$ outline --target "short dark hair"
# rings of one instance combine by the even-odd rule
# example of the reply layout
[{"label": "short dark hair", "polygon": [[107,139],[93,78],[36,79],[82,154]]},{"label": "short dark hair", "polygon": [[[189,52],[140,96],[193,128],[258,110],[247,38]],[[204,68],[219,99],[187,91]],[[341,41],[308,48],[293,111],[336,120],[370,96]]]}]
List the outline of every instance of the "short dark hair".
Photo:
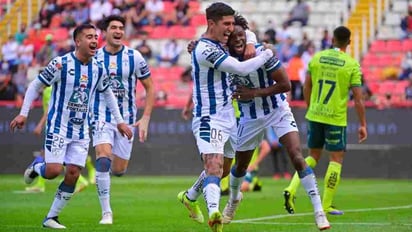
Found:
[{"label": "short dark hair", "polygon": [[94,25],[86,23],[87,24],[82,24],[76,27],[74,31],[73,32],[73,40],[76,40],[77,37],[83,30],[88,29],[96,29],[96,27]]},{"label": "short dark hair", "polygon": [[225,16],[233,16],[235,13],[235,11],[228,5],[224,3],[220,2],[214,2],[216,3],[212,3],[206,10],[206,19],[208,20],[210,19],[216,22],[217,21],[221,19]]},{"label": "short dark hair", "polygon": [[340,26],[336,28],[333,33],[334,39],[337,46],[344,46],[348,44],[350,40],[351,33],[350,31],[347,27],[343,26]]},{"label": "short dark hair", "polygon": [[236,13],[234,18],[235,20],[235,25],[241,26],[244,30],[245,30],[249,29],[248,22],[241,14],[237,13]]},{"label": "short dark hair", "polygon": [[109,16],[104,18],[101,22],[100,26],[99,26],[102,30],[106,31],[111,21],[117,21],[121,22],[124,27],[126,23],[125,18],[119,15],[111,15]]}]

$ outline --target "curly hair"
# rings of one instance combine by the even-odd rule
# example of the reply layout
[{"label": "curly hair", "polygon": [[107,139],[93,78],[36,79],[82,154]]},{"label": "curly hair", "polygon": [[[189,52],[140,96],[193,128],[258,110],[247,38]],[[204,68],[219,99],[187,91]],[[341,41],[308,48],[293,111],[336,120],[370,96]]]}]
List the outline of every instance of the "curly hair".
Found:
[{"label": "curly hair", "polygon": [[234,18],[235,20],[235,25],[239,25],[240,26],[245,30],[249,29],[248,22],[241,14],[237,13],[236,13]]}]

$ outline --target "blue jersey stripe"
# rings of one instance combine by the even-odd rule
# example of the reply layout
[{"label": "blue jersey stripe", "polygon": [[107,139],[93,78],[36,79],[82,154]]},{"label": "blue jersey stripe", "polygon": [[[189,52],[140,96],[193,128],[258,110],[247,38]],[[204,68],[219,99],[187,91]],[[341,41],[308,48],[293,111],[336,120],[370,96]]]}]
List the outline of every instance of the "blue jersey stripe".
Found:
[{"label": "blue jersey stripe", "polygon": [[222,86],[223,92],[224,102],[223,106],[226,106],[228,102],[228,98],[227,91],[228,87],[227,80],[227,73],[225,72],[221,72]]},{"label": "blue jersey stripe", "polygon": [[[261,68],[260,68],[257,70],[258,74],[259,84],[260,88],[264,88],[266,87],[265,82],[264,70]],[[262,97],[262,105],[264,113],[264,115],[265,115],[269,114],[270,110],[269,109],[269,105],[266,97]]]},{"label": "blue jersey stripe", "polygon": [[[275,95],[271,95],[270,97],[272,104],[272,108],[275,109],[279,106],[278,105],[277,100]],[[268,74],[267,78],[268,80],[268,86],[272,86],[274,84],[274,80],[271,77],[269,73]]]},{"label": "blue jersey stripe", "polygon": [[[78,91],[80,85],[81,71],[81,65],[79,61],[77,60],[75,60],[74,67],[74,79],[75,77],[73,88],[73,93],[75,93],[75,91]],[[70,119],[75,118],[76,116],[76,112],[74,111],[70,111],[68,124],[67,125],[67,130],[66,137],[68,138],[72,138],[73,136],[73,124]]]},{"label": "blue jersey stripe", "polygon": [[135,65],[134,62],[133,50],[128,49],[129,59],[129,69],[128,88],[128,102],[129,120],[129,124],[133,124],[135,120],[135,116],[133,113],[133,105],[135,104],[133,101],[133,82],[137,81],[133,79],[134,75],[134,72],[133,72],[135,68],[134,65]]},{"label": "blue jersey stripe", "polygon": [[194,94],[196,97],[197,103],[196,107],[195,112],[196,117],[200,117],[201,115],[202,101],[200,91],[200,77],[199,73],[200,69],[199,65],[197,61],[196,55],[194,51],[196,49],[194,49],[192,53],[193,60],[194,66],[194,76],[193,78],[196,84],[195,83],[196,89]]},{"label": "blue jersey stripe", "polygon": [[208,70],[207,79],[208,85],[207,83],[208,88],[209,100],[210,110],[209,108],[210,114],[216,114],[216,96],[214,86],[214,69],[210,68]]},{"label": "blue jersey stripe", "polygon": [[48,109],[48,114],[47,118],[46,129],[47,133],[45,134],[49,134],[50,132],[50,127],[53,116],[55,112],[56,104],[56,99],[55,101],[57,94],[57,82],[55,82],[53,87],[52,90],[53,90],[52,95],[52,99],[55,99],[52,101],[52,105],[50,109]]},{"label": "blue jersey stripe", "polygon": [[[117,77],[123,77],[123,73],[122,56],[123,52],[119,52],[116,56],[117,73]],[[119,102],[122,103],[123,101],[123,97],[119,95],[117,99],[118,104]],[[119,108],[120,112],[123,118],[123,106]],[[123,82],[122,78],[120,81]]]},{"label": "blue jersey stripe", "polygon": [[[109,54],[105,52],[104,55],[104,67],[107,69],[105,70],[109,70],[110,58]],[[105,116],[105,120],[106,122],[110,122],[111,120],[111,114],[110,110],[106,107]],[[110,76],[110,73],[109,74]]]},{"label": "blue jersey stripe", "polygon": [[61,79],[61,83],[60,87],[59,98],[57,106],[57,113],[55,121],[54,129],[53,133],[59,134],[58,133],[60,132],[61,120],[62,122],[63,107],[65,99],[65,90],[67,74],[67,57],[65,56],[66,57],[62,57],[62,62]]}]

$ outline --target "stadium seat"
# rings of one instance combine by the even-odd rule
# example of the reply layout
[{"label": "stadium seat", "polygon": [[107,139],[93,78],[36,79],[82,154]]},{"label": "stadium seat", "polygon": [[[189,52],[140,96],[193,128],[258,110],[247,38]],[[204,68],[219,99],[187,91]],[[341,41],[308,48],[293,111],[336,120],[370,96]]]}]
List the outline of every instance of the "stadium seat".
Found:
[{"label": "stadium seat", "polygon": [[370,52],[385,52],[386,50],[386,42],[382,40],[377,40],[373,42],[370,48]]},{"label": "stadium seat", "polygon": [[386,51],[389,52],[402,52],[403,48],[402,46],[402,42],[399,40],[388,40],[386,43]]},{"label": "stadium seat", "polygon": [[149,37],[153,39],[160,39],[165,38],[168,32],[168,28],[165,26],[157,26],[150,32]]},{"label": "stadium seat", "polygon": [[189,1],[189,7],[191,11],[195,12],[199,12],[200,8],[200,3],[197,1]]},{"label": "stadium seat", "polygon": [[412,39],[406,39],[408,40],[404,40],[402,43],[402,47],[404,52],[411,51],[412,51]]},{"label": "stadium seat", "polygon": [[190,25],[191,23],[191,25],[197,27],[195,26],[207,25],[207,22],[205,14],[198,14],[194,15],[191,19]]}]

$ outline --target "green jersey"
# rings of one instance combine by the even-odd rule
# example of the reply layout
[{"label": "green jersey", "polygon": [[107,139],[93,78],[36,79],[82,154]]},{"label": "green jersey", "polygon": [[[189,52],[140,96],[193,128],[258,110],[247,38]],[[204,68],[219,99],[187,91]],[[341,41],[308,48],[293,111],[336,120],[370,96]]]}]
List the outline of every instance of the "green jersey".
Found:
[{"label": "green jersey", "polygon": [[47,112],[48,108],[48,106],[51,96],[51,92],[52,88],[51,86],[49,87],[44,88],[42,95],[42,102],[43,112]]},{"label": "green jersey", "polygon": [[308,71],[311,77],[312,83],[312,89],[310,99],[310,105],[305,116],[308,120],[336,126],[347,126],[347,105],[349,98],[349,92],[351,87],[362,86],[360,66],[358,62],[347,54],[335,48],[322,51],[315,54],[309,63]]}]

